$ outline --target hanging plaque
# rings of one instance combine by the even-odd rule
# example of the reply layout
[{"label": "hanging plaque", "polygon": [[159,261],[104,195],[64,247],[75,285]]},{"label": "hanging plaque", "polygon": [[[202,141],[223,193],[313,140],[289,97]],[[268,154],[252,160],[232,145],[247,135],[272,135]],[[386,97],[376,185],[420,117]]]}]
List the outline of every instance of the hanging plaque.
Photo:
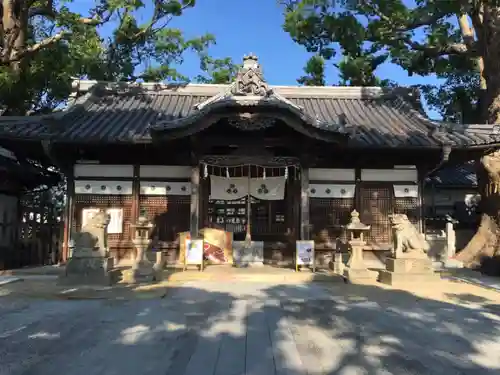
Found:
[{"label": "hanging plaque", "polygon": [[184,259],[184,269],[185,271],[188,265],[195,265],[200,266],[200,270],[203,270],[203,254],[204,246],[203,240],[196,240],[186,239],[186,243],[185,250],[186,251]]},{"label": "hanging plaque", "polygon": [[296,270],[297,272],[300,266],[307,266],[312,268],[315,273],[315,246],[314,241],[310,240],[301,240],[296,242]]},{"label": "hanging plaque", "polygon": [[119,208],[112,208],[106,210],[107,214],[109,214],[110,218],[110,220],[109,224],[107,228],[107,233],[110,234],[121,234],[123,231],[123,209]]}]

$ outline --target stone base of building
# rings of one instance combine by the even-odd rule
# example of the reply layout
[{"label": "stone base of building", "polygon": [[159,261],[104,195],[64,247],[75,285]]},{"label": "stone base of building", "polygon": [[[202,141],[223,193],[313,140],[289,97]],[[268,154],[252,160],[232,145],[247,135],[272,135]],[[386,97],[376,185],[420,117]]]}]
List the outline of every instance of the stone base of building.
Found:
[{"label": "stone base of building", "polygon": [[440,280],[440,276],[434,272],[432,260],[426,258],[388,258],[386,262],[386,270],[379,271],[378,281],[391,286],[412,284],[415,285],[425,283],[432,283]]},{"label": "stone base of building", "polygon": [[60,276],[59,281],[61,283],[69,285],[97,285],[108,286],[118,282],[118,277],[115,271],[113,273],[114,261],[112,257],[101,257],[92,256],[88,257],[73,257],[69,259],[66,265],[64,274]]},{"label": "stone base of building", "polygon": [[349,282],[354,284],[359,283],[363,283],[376,280],[375,279],[375,278],[371,272],[366,268],[358,268],[360,269],[354,268],[346,267],[343,272],[343,277],[347,279]]}]

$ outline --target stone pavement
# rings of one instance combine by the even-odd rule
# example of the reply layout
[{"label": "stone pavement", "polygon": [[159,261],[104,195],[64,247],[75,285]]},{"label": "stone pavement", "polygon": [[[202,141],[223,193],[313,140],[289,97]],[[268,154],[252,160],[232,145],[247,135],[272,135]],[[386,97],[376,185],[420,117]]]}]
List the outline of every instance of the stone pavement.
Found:
[{"label": "stone pavement", "polygon": [[481,297],[471,289],[454,290],[454,302],[444,302],[407,292],[367,285],[313,284],[227,283],[204,281],[196,281],[172,288],[166,298],[126,301],[107,300],[55,301],[0,297],[0,375],[52,375],[59,372],[68,375],[148,375],[284,375],[323,374],[334,375],[477,374],[492,375],[500,372],[500,294],[492,292]]}]

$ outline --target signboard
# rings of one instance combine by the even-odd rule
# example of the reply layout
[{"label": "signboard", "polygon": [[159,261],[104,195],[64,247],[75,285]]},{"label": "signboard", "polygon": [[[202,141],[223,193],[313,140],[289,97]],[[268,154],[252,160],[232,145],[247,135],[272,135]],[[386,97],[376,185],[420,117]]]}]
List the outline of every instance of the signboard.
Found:
[{"label": "signboard", "polygon": [[314,273],[315,271],[315,254],[314,250],[315,246],[314,241],[306,240],[296,241],[296,270],[297,272],[300,266],[307,266],[312,267]]},{"label": "signboard", "polygon": [[201,271],[203,268],[203,252],[204,248],[203,244],[203,240],[196,240],[186,239],[184,267],[184,271],[188,265],[199,265]]},{"label": "signboard", "polygon": [[[123,209],[119,208],[110,208],[105,210],[108,215],[110,215],[110,222],[107,228],[107,234],[119,234],[123,232]],[[82,210],[82,228],[86,226],[87,224],[100,210],[99,208],[86,208]]]},{"label": "signboard", "polygon": [[123,209],[119,208],[112,208],[106,210],[107,214],[111,215],[110,216],[110,222],[107,228],[107,233],[110,234],[121,234],[123,231]]}]

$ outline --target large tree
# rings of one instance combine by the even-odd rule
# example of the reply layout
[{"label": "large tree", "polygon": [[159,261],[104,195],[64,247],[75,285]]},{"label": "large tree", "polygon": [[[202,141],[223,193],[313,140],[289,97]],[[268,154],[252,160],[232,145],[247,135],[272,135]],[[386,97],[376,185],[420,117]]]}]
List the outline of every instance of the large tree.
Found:
[{"label": "large tree", "polygon": [[[439,75],[448,74],[449,82],[457,90],[461,83],[452,79],[463,79],[463,74],[456,75],[456,65],[469,66],[468,71],[479,85],[477,101],[471,91],[463,92],[455,91],[455,98],[448,98],[448,108],[455,108],[470,99],[474,110],[468,112],[467,121],[485,123],[500,123],[500,3],[495,0],[418,0],[413,4],[400,0],[284,0],[285,12],[284,28],[296,42],[305,46],[309,52],[332,54],[338,50],[349,57],[369,51],[382,56],[387,53],[390,61],[401,66],[411,74],[429,75],[435,72]],[[458,257],[467,263],[474,263],[484,255],[488,257],[500,254],[500,154],[489,150],[478,160],[478,171],[482,216],[481,224],[475,236]],[[430,93],[442,97],[445,91]]]},{"label": "large tree", "polygon": [[[178,81],[189,80],[176,69],[182,62],[186,51],[196,51],[205,61],[208,57],[207,49],[214,41],[214,37],[209,34],[190,39],[185,38],[182,31],[170,26],[171,20],[182,15],[185,10],[195,5],[195,0],[97,0],[83,4],[76,0],[1,0],[0,5],[0,114],[20,114],[51,111],[62,103],[69,94],[71,77],[116,81]],[[143,23],[139,20],[149,13],[149,18]],[[76,13],[76,4],[80,11]],[[205,66],[202,60],[202,71]]]}]

